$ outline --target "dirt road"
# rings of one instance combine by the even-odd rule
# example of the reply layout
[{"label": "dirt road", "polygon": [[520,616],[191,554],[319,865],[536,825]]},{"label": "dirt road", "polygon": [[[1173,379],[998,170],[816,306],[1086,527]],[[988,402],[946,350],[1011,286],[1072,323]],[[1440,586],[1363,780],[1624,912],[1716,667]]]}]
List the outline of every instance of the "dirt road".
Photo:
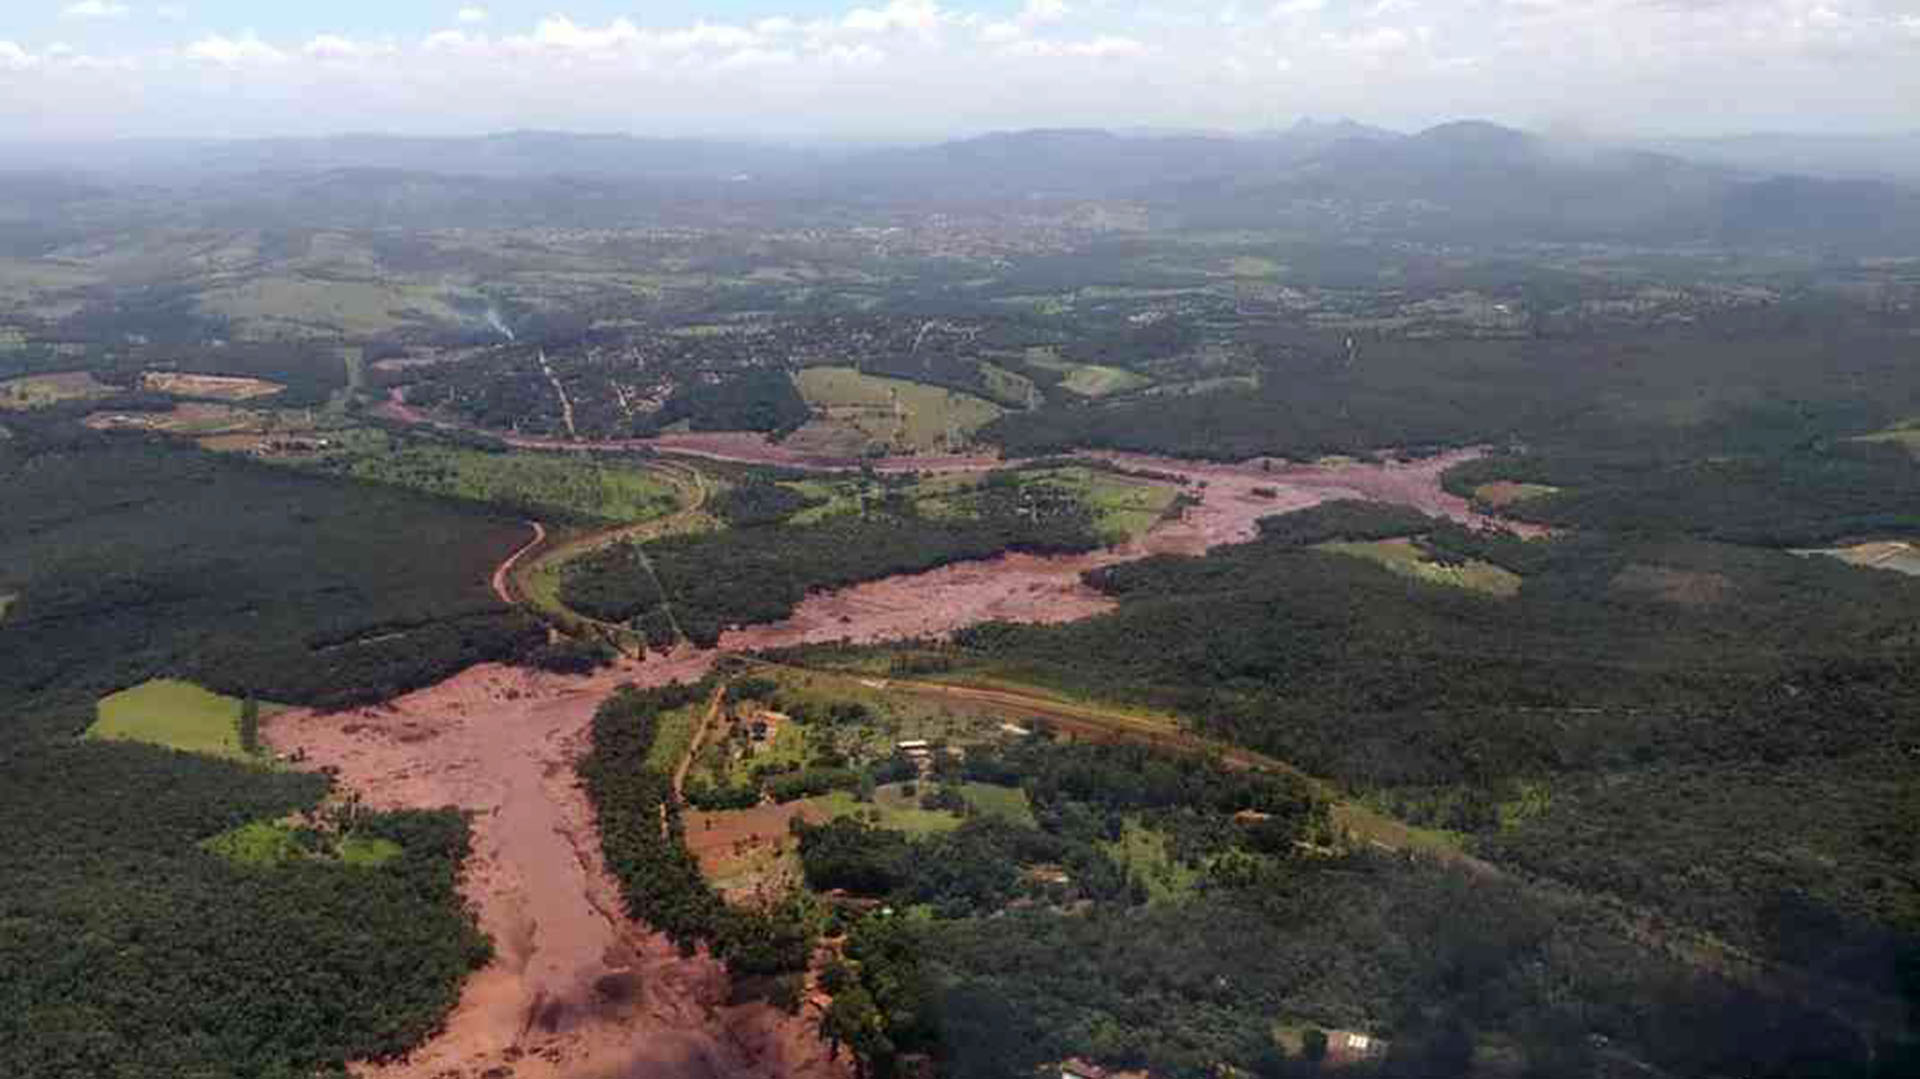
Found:
[{"label": "dirt road", "polygon": [[511,575],[517,564],[527,555],[545,542],[546,532],[544,525],[536,521],[528,521],[534,533],[533,538],[497,567],[492,577],[492,587],[495,594],[504,604],[512,605],[517,602],[512,586]]}]

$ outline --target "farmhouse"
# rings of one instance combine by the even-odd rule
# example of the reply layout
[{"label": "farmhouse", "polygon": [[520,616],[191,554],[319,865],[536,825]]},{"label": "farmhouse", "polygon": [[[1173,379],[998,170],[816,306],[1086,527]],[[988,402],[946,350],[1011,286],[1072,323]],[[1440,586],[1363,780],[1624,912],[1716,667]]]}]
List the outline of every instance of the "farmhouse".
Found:
[{"label": "farmhouse", "polygon": [[1328,1036],[1327,1062],[1334,1064],[1350,1064],[1376,1060],[1386,1056],[1390,1045],[1387,1041],[1362,1033],[1350,1031],[1333,1031]]}]

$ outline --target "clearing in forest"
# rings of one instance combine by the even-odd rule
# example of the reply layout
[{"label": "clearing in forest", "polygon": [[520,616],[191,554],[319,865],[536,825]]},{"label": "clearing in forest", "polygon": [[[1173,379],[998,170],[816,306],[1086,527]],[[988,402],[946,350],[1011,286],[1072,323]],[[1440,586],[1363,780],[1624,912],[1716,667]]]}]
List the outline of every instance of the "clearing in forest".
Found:
[{"label": "clearing in forest", "polygon": [[1335,542],[1318,545],[1317,549],[1371,561],[1395,573],[1432,583],[1465,589],[1508,599],[1518,594],[1523,580],[1516,574],[1490,563],[1471,561],[1451,565],[1432,561],[1412,539],[1401,538],[1369,542]]},{"label": "clearing in forest", "polygon": [[1500,481],[1479,486],[1473,493],[1475,501],[1495,509],[1503,509],[1528,500],[1558,493],[1560,488],[1542,484]]},{"label": "clearing in forest", "polygon": [[794,445],[829,452],[865,452],[874,446],[896,453],[955,452],[971,445],[974,433],[1003,413],[1000,407],[982,398],[915,382],[866,374],[850,367],[814,367],[800,372],[796,380],[801,393],[818,418],[793,436]]},{"label": "clearing in forest", "polygon": [[284,385],[256,378],[154,371],[143,374],[143,384],[147,389],[176,396],[213,399],[227,401],[246,401],[278,394],[285,389]]},{"label": "clearing in forest", "polygon": [[1082,397],[1099,398],[1144,388],[1152,384],[1152,379],[1124,368],[1095,364],[1078,363],[1062,359],[1051,349],[1029,349],[1027,357],[1028,366],[1060,372],[1063,376],[1060,386]]},{"label": "clearing in forest", "polygon": [[335,861],[354,868],[374,868],[392,861],[404,852],[399,844],[384,838],[352,835],[340,836],[308,829],[304,843],[300,827],[285,821],[254,821],[204,841],[201,845],[206,850],[235,864],[253,867],[271,867],[297,860]]},{"label": "clearing in forest", "polygon": [[51,406],[68,401],[96,399],[111,394],[115,388],[99,382],[87,371],[31,375],[0,381],[0,410],[26,410]]},{"label": "clearing in forest", "polygon": [[[217,694],[189,682],[171,679],[156,679],[100,699],[97,720],[84,734],[88,739],[138,742],[236,760],[254,760],[241,746],[239,727],[244,705],[240,699]],[[263,717],[284,709],[262,703],[259,709]]]},{"label": "clearing in forest", "polygon": [[[1920,549],[1911,543],[1900,541],[1883,541],[1866,543],[1848,547],[1797,550],[1792,553],[1804,556],[1820,555],[1833,558],[1857,567],[1886,570],[1920,577]],[[0,610],[4,610],[4,601],[0,599]]]}]

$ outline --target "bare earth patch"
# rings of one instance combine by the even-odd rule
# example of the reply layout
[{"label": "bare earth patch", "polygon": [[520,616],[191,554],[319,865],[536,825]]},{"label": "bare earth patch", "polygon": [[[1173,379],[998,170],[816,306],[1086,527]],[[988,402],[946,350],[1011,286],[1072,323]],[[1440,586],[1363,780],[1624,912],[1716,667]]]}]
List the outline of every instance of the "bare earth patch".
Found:
[{"label": "bare earth patch", "polygon": [[620,681],[656,684],[701,676],[713,655],[690,654],[577,679],[486,665],[381,708],[331,715],[300,711],[273,718],[265,733],[277,751],[303,751],[312,765],[334,769],[345,786],[380,808],[455,806],[474,813],[474,851],[462,887],[497,949],[495,962],[469,979],[443,1032],[405,1060],[356,1066],[359,1074],[377,1079],[473,1079],[509,1074],[516,1079],[642,1079],[654,1076],[801,1077],[845,1075],[847,1064],[830,1062],[806,1018],[789,1017],[765,1004],[728,1005],[729,981],[722,965],[704,956],[683,959],[666,939],[625,918],[617,887],[605,870],[590,804],[575,779],[574,764],[587,748],[591,714]]},{"label": "bare earth patch", "polygon": [[1629,566],[1616,576],[1610,585],[1614,590],[1679,605],[1696,607],[1709,606],[1722,602],[1733,590],[1732,582],[1722,574],[1682,570],[1676,568],[1637,563]]},{"label": "bare earth patch", "polygon": [[286,388],[282,385],[261,379],[154,371],[143,374],[143,385],[149,390],[181,396],[237,401],[250,400],[277,394]]},{"label": "bare earth patch", "polygon": [[50,406],[68,401],[93,399],[109,395],[115,388],[97,381],[89,371],[29,375],[0,381],[0,410],[25,410]]}]

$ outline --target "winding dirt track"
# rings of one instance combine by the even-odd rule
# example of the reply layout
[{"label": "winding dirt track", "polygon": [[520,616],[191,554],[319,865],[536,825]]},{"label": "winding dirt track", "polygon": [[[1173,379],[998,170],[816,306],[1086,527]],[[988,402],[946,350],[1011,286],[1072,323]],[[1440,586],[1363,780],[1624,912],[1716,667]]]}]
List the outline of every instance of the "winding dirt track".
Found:
[{"label": "winding dirt track", "polygon": [[[784,623],[729,631],[716,652],[688,651],[575,679],[486,665],[377,709],[342,714],[286,713],[270,719],[265,735],[278,751],[301,751],[376,808],[455,806],[473,813],[475,848],[462,889],[499,951],[495,962],[469,980],[443,1032],[405,1060],[359,1066],[371,1079],[646,1079],[650,1077],[836,1077],[850,1074],[848,1061],[829,1059],[808,1018],[789,1017],[763,1004],[728,1006],[728,977],[710,958],[679,956],[664,939],[627,919],[604,866],[592,810],[574,775],[596,705],[622,681],[648,685],[699,678],[721,654],[805,643],[944,635],[986,619],[1063,622],[1100,613],[1112,604],[1080,581],[1085,570],[1163,553],[1194,553],[1256,536],[1258,519],[1338,498],[1362,497],[1406,504],[1484,525],[1463,502],[1439,491],[1439,475],[1470,451],[1419,462],[1353,466],[1207,465],[1128,455],[1108,455],[1118,465],[1182,478],[1199,503],[1132,544],[1068,558],[1009,556],[812,596]],[[934,462],[915,458],[919,470],[993,467],[974,459]],[[528,545],[495,572],[494,588],[510,597],[510,573]]]},{"label": "winding dirt track", "polygon": [[496,568],[491,580],[492,589],[501,602],[511,606],[515,604],[516,600],[511,586],[511,575],[516,566],[524,557],[544,543],[546,538],[546,530],[543,524],[537,521],[528,521],[534,533],[533,538],[514,553]]}]

